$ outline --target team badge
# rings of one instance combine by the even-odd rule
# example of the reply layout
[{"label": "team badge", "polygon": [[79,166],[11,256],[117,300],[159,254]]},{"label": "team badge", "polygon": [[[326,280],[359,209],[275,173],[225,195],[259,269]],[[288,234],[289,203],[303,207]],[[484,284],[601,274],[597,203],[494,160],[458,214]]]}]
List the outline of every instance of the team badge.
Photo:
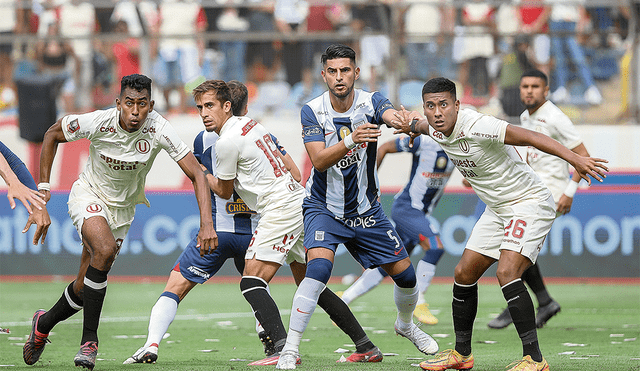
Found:
[{"label": "team badge", "polygon": [[349,128],[345,126],[344,126],[340,128],[339,133],[340,138],[343,139],[350,134],[351,134],[351,132]]},{"label": "team badge", "polygon": [[74,133],[79,130],[80,126],[79,127],[78,119],[74,119],[67,125],[67,129],[69,133]]},{"label": "team badge", "polygon": [[140,139],[135,143],[135,147],[138,152],[144,154],[148,153],[149,152],[151,147],[149,143],[146,139]]},{"label": "team badge", "polygon": [[315,240],[318,241],[322,241],[324,240],[325,232],[323,231],[316,231],[315,234]]},{"label": "team badge", "polygon": [[447,157],[445,156],[439,156],[436,161],[436,165],[435,163],[437,169],[444,169],[447,165]]},{"label": "team badge", "polygon": [[87,206],[86,211],[90,213],[98,213],[102,211],[102,206],[98,204],[91,204]]},{"label": "team badge", "polygon": [[459,142],[459,148],[460,148],[462,152],[467,153],[469,152],[469,146],[468,142],[464,139],[461,139]]}]

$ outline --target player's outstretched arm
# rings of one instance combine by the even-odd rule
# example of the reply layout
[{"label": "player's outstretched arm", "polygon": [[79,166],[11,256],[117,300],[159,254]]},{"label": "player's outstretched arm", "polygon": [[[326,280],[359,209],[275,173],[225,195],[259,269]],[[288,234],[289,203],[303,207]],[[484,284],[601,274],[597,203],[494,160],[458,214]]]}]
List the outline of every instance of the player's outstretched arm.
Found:
[{"label": "player's outstretched arm", "polygon": [[524,146],[532,146],[542,151],[559,157],[570,163],[574,168],[581,178],[585,179],[590,186],[591,183],[590,176],[601,182],[606,176],[608,169],[604,164],[609,161],[602,159],[582,156],[565,147],[555,140],[543,134],[512,125],[508,125],[506,131],[504,143],[509,145]]},{"label": "player's outstretched arm", "polygon": [[200,247],[200,255],[203,256],[210,253],[217,248],[218,242],[217,235],[214,228],[211,211],[211,199],[208,184],[198,162],[193,153],[190,152],[177,162],[185,174],[191,180],[194,187],[195,195],[198,203],[200,215],[200,229],[197,237],[198,241],[197,247]]},{"label": "player's outstretched arm", "polygon": [[327,148],[324,141],[305,142],[305,147],[314,168],[321,172],[325,171],[343,158],[348,152],[359,144],[369,142],[376,142],[381,133],[376,124],[366,123],[361,125],[349,135],[339,142]]},{"label": "player's outstretched arm", "polygon": [[[7,196],[11,209],[15,209],[16,204],[14,199],[18,199],[25,207],[31,215],[33,211],[31,205],[35,206],[38,209],[42,209],[46,202],[44,200],[44,194],[38,192],[30,188],[21,181],[8,162],[4,155],[0,152],[0,175],[4,180],[8,187],[8,191]],[[26,173],[25,175],[31,176],[25,168]],[[30,184],[34,184],[32,179]]]}]

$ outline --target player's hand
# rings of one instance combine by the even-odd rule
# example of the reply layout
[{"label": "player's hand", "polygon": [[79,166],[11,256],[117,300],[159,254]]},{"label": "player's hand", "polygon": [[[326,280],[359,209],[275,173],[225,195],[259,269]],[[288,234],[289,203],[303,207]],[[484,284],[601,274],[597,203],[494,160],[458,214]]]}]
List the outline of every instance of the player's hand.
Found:
[{"label": "player's hand", "polygon": [[401,110],[395,112],[394,115],[396,119],[391,121],[391,126],[396,129],[393,134],[399,134],[403,133],[409,135],[410,137],[409,147],[413,148],[414,139],[422,134],[411,132],[410,127],[412,120],[421,118],[420,114],[415,111],[407,111],[404,106],[401,105]]},{"label": "player's hand", "polygon": [[604,159],[580,156],[578,155],[576,160],[572,165],[578,173],[582,179],[585,179],[591,186],[591,180],[590,176],[599,181],[601,183],[606,176],[605,173],[609,171],[607,166],[603,165],[609,162]]},{"label": "player's hand", "polygon": [[356,143],[373,142],[377,142],[378,138],[381,134],[381,131],[376,124],[366,123],[359,126],[352,134],[352,138],[355,144]]},{"label": "player's hand", "polygon": [[34,234],[33,244],[37,245],[39,240],[41,240],[41,244],[44,244],[48,229],[51,223],[50,217],[45,206],[44,208],[32,210],[34,212],[30,214],[22,233],[26,233],[29,229],[32,224],[36,224],[37,228]]},{"label": "player's hand", "polygon": [[197,237],[198,242],[196,246],[200,251],[200,256],[202,257],[213,252],[217,248],[218,244],[218,238],[216,233],[212,226],[211,227],[205,228],[201,227]]},{"label": "player's hand", "polygon": [[571,209],[573,198],[569,197],[564,194],[562,194],[558,202],[557,207],[557,212],[563,215],[569,213]]},{"label": "player's hand", "polygon": [[33,214],[32,204],[36,208],[40,210],[46,203],[45,199],[45,194],[33,190],[18,181],[14,181],[8,188],[7,199],[8,197],[11,209],[14,209],[16,205],[15,200],[16,199],[20,200],[25,207],[29,214]]},{"label": "player's hand", "polygon": [[462,181],[463,186],[469,188],[471,188],[472,187],[469,181],[465,178],[463,178]]}]

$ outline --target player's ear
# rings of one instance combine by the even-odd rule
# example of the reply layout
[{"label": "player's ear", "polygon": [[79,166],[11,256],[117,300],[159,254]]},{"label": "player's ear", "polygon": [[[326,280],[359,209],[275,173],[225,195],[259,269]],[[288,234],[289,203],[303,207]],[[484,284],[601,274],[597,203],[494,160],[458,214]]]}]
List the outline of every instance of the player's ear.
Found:
[{"label": "player's ear", "polygon": [[361,68],[357,67],[355,69],[355,79],[353,80],[358,80],[360,71],[360,69]]},{"label": "player's ear", "polygon": [[231,112],[231,102],[229,101],[225,101],[223,108],[224,108],[224,112],[227,113]]},{"label": "player's ear", "polygon": [[149,112],[153,111],[154,106],[155,102],[154,100],[151,100],[149,104]]},{"label": "player's ear", "polygon": [[115,100],[116,104],[116,107],[119,112],[121,108],[121,103],[119,98],[116,98]]}]

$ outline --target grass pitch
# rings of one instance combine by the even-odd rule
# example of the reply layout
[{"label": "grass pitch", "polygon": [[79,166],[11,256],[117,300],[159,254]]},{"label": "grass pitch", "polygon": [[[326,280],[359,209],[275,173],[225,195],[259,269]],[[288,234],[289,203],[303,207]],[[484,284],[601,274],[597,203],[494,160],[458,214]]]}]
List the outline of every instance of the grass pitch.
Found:
[{"label": "grass pitch", "polygon": [[[246,366],[250,361],[263,358],[262,346],[255,332],[255,323],[249,306],[239,292],[238,283],[212,282],[196,287],[179,306],[177,316],[169,330],[170,335],[160,345],[158,362],[153,365],[139,364],[126,366],[121,363],[145,342],[149,312],[164,287],[164,283],[109,283],[99,331],[99,356],[95,370],[241,370],[272,369],[272,366]],[[541,349],[552,370],[640,370],[640,290],[637,285],[551,284],[548,290],[562,306],[562,311],[538,332]],[[335,352],[338,348],[353,350],[350,339],[339,330],[320,309],[315,312],[301,344],[302,365],[297,366],[301,370],[418,370],[417,364],[428,357],[419,352],[408,340],[395,335],[393,328],[396,312],[393,300],[393,287],[386,279],[384,284],[352,303],[351,308],[373,341],[386,355],[380,364],[353,364],[335,363],[343,355]],[[31,317],[37,308],[48,309],[57,301],[68,282],[32,283],[0,282],[0,328],[10,328],[10,334],[0,333],[0,370],[67,370],[73,367],[73,358],[79,348],[82,318],[80,313],[55,327],[40,361],[33,366],[26,366],[22,359],[22,346],[30,331]],[[479,285],[479,306],[473,334],[473,353],[476,361],[474,370],[504,370],[507,365],[521,357],[521,344],[513,325],[501,330],[488,329],[487,323],[505,307],[504,299],[496,283]],[[441,350],[453,347],[454,338],[451,314],[451,279],[440,279],[428,289],[427,298],[440,323],[434,326],[423,326],[423,330],[437,338]],[[286,327],[295,286],[291,284],[271,284],[271,293],[279,306]],[[334,291],[343,290],[346,286],[339,284],[329,284]]]}]

